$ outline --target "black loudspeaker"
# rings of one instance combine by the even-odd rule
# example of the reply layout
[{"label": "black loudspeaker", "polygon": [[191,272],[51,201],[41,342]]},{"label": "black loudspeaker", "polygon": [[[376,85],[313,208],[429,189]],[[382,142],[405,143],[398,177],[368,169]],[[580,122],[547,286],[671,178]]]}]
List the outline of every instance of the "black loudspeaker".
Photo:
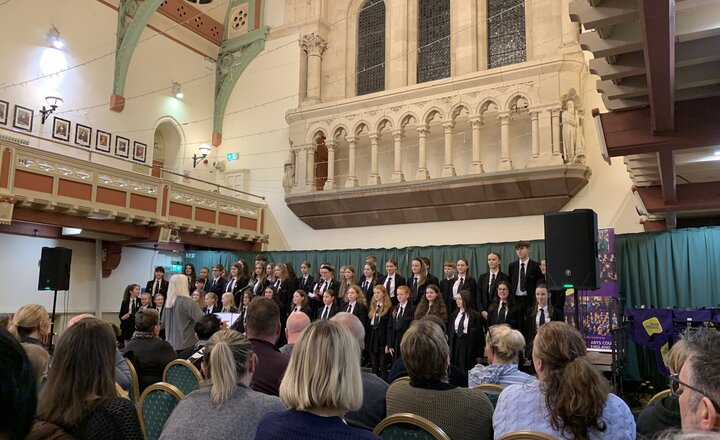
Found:
[{"label": "black loudspeaker", "polygon": [[38,290],[61,291],[69,290],[71,260],[72,250],[67,248],[59,247],[51,248],[43,246],[41,255],[39,277]]},{"label": "black loudspeaker", "polygon": [[598,255],[598,238],[597,215],[592,209],[580,209],[569,212],[556,212],[546,213],[544,217],[546,262],[546,280],[549,288],[571,286],[578,290],[595,290],[599,288],[600,278]]}]

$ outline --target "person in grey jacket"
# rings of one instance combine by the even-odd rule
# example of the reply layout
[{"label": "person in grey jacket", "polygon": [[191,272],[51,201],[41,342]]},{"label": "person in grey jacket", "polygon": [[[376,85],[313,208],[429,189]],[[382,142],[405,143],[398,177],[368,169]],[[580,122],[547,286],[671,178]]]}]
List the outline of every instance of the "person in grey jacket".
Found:
[{"label": "person in grey jacket", "polygon": [[202,387],[191,393],[179,402],[166,423],[160,439],[176,440],[206,438],[249,440],[255,439],[256,428],[261,418],[268,412],[286,410],[285,406],[279,398],[254,391],[249,386],[253,374],[258,364],[257,358],[252,351],[252,345],[245,336],[234,330],[221,330],[212,336],[205,347],[202,369],[208,379]]},{"label": "person in grey jacket", "polygon": [[194,346],[197,340],[194,330],[195,323],[201,319],[204,315],[197,303],[189,296],[188,283],[187,277],[181,274],[177,274],[172,276],[169,283],[163,316],[162,327],[165,331],[166,339],[178,353]]}]

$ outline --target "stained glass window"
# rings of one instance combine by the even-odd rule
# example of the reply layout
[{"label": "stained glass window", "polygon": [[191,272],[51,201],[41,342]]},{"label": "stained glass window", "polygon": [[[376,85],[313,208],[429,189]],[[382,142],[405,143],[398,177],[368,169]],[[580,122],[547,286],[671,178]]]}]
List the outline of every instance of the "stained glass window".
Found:
[{"label": "stained glass window", "polygon": [[526,61],[525,9],[525,0],[488,0],[488,66],[492,68]]},{"label": "stained glass window", "polygon": [[420,83],[448,77],[450,76],[451,57],[450,46],[450,0],[419,0],[418,36],[417,82]]},{"label": "stained glass window", "polygon": [[364,3],[359,12],[358,33],[357,80],[357,96],[384,90],[385,82],[385,5],[383,0],[369,0]]}]

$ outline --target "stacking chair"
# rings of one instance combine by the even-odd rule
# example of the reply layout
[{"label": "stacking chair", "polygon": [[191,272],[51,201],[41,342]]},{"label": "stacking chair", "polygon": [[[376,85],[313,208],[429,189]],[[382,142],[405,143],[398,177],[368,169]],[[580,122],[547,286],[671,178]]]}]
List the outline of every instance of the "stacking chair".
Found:
[{"label": "stacking chair", "polygon": [[140,394],[139,390],[140,388],[138,375],[136,370],[132,362],[126,357],[124,357],[130,371],[132,380],[132,389],[129,396],[132,401],[137,404],[140,399]]},{"label": "stacking chair", "polygon": [[174,385],[185,395],[186,395],[197,389],[202,380],[202,375],[192,363],[183,359],[179,359],[169,362],[163,373],[163,382],[164,382]]},{"label": "stacking chair", "polygon": [[440,428],[430,421],[420,416],[409,413],[397,413],[386,418],[379,423],[372,432],[385,440],[450,440],[447,434]]},{"label": "stacking chair", "polygon": [[139,400],[139,416],[143,432],[147,440],[155,440],[159,439],[165,424],[178,402],[184,398],[184,394],[175,386],[164,382],[158,382],[146,388]]}]

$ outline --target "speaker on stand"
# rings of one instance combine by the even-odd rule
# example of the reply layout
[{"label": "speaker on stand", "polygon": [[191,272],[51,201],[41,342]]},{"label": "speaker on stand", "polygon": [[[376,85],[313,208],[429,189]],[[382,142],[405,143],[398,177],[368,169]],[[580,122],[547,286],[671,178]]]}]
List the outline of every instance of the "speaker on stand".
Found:
[{"label": "speaker on stand", "polygon": [[51,318],[51,326],[49,340],[49,346],[53,349],[53,341],[56,310],[57,294],[58,290],[69,291],[70,279],[70,274],[72,250],[67,248],[59,247],[52,248],[43,246],[41,255],[38,286],[38,290],[45,291],[54,291],[53,306]]}]

